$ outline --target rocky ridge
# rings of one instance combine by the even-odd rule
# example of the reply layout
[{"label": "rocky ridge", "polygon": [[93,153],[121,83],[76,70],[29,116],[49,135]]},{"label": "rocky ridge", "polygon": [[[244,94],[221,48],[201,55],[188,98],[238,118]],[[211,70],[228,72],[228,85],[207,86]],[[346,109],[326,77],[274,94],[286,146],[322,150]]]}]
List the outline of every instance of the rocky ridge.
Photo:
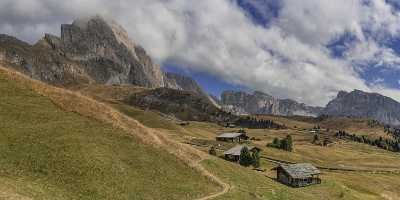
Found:
[{"label": "rocky ridge", "polygon": [[323,108],[310,106],[288,99],[280,99],[264,93],[257,91],[251,94],[245,92],[229,91],[224,91],[221,96],[221,105],[224,110],[238,115],[259,114],[284,115],[283,116],[301,115],[302,116],[318,116],[321,112]]}]

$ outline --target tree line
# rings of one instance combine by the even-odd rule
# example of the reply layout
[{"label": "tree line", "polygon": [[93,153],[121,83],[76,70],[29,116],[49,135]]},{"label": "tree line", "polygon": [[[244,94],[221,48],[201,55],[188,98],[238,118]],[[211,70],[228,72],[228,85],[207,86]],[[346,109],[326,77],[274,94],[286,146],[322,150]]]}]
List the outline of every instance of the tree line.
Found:
[{"label": "tree line", "polygon": [[400,152],[400,141],[399,139],[395,140],[389,139],[384,139],[381,137],[380,137],[377,139],[371,139],[366,136],[361,136],[353,134],[348,133],[345,131],[341,131],[341,130],[336,133],[336,137],[339,139],[345,139],[361,143],[367,144],[378,147],[382,149],[383,149],[394,152]]},{"label": "tree line", "polygon": [[272,120],[256,119],[258,118],[252,117],[247,117],[245,118],[241,118],[238,120],[237,120],[235,124],[239,126],[244,128],[255,129],[285,129],[288,128],[284,125],[283,125],[276,123]]},{"label": "tree line", "polygon": [[384,129],[385,133],[386,133],[392,136],[398,140],[400,140],[400,129],[398,128],[392,127],[388,125],[384,126]]}]

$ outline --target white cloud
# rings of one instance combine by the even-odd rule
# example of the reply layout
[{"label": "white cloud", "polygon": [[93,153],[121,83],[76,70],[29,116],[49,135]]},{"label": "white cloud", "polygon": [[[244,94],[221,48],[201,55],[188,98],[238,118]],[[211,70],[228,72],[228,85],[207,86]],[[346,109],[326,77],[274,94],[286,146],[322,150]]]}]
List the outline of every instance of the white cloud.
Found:
[{"label": "white cloud", "polygon": [[[47,0],[1,0],[0,5],[0,32],[12,34],[31,41],[38,39],[43,32],[58,33],[60,23],[69,23],[75,18],[98,13],[113,18],[124,26],[135,41],[143,46],[157,62],[173,62],[188,68],[213,74],[233,83],[239,84],[285,98],[291,98],[314,105],[324,105],[340,90],[362,89],[368,91],[376,89],[370,87],[360,77],[352,65],[355,61],[362,62],[372,59],[379,59],[398,64],[398,58],[391,49],[380,47],[378,42],[364,34],[363,29],[368,28],[375,38],[385,39],[382,35],[390,34],[395,37],[399,32],[399,15],[383,0],[369,0],[370,4],[364,4],[365,0],[282,0],[282,9],[279,16],[273,20],[268,28],[254,24],[232,0],[129,0],[111,1],[105,0],[69,1]],[[346,54],[344,59],[332,58],[325,45],[346,32],[350,32],[360,40]],[[390,90],[389,94],[394,97],[400,97],[398,90]]]}]

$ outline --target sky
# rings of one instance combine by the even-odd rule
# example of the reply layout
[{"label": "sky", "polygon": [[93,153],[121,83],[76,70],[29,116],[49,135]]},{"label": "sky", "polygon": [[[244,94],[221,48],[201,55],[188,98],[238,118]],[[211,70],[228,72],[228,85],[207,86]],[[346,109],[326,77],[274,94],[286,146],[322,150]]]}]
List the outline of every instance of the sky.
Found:
[{"label": "sky", "polygon": [[400,5],[399,0],[228,0],[84,0],[59,1],[55,0],[0,0],[0,32],[16,36],[21,39],[33,43],[42,37],[44,33],[60,34],[60,24],[71,23],[74,19],[99,14],[113,19],[125,27],[134,43],[142,45],[154,60],[163,66],[164,70],[177,72],[192,76],[196,80],[209,92],[215,95],[226,89],[251,91],[258,90],[282,98],[290,98],[311,105],[325,106],[340,90],[350,91],[358,89],[370,92],[377,92],[400,101]]}]

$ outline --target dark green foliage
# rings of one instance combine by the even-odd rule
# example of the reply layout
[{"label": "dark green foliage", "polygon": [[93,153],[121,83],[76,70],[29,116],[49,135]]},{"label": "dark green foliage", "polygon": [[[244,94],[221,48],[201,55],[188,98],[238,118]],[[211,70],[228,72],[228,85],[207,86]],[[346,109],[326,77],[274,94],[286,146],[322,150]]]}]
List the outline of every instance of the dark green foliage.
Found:
[{"label": "dark green foliage", "polygon": [[255,118],[247,117],[245,118],[241,118],[238,120],[236,122],[237,125],[245,128],[256,129],[285,129],[288,128],[284,125],[278,124],[271,120],[266,120],[260,119],[262,120],[258,120]]},{"label": "dark green foliage", "polygon": [[286,138],[282,139],[274,138],[273,143],[271,143],[267,144],[267,148],[268,147],[276,148],[291,152],[293,151],[293,141],[291,135],[288,135]]},{"label": "dark green foliage", "polygon": [[367,144],[378,147],[379,148],[395,152],[400,152],[400,140],[399,138],[395,139],[384,139],[381,137],[377,139],[371,139],[366,136],[360,136],[353,134],[348,133],[344,131],[339,131],[336,133],[336,137],[340,139],[344,139]]},{"label": "dark green foliage", "polygon": [[259,151],[255,151],[252,155],[253,159],[253,167],[258,168],[260,167],[260,153]]},{"label": "dark green foliage", "polygon": [[315,144],[320,140],[319,135],[320,134],[315,134],[313,138],[313,142],[311,143]]},{"label": "dark green foliage", "polygon": [[283,146],[284,150],[291,152],[293,151],[293,142],[291,134],[290,136],[289,134],[286,138],[286,146]]},{"label": "dark green foliage", "polygon": [[214,146],[212,146],[209,150],[209,154],[214,156],[218,155],[217,154],[216,150]]},{"label": "dark green foliage", "polygon": [[252,154],[251,153],[247,147],[244,147],[241,151],[239,163],[241,165],[247,167],[253,164],[254,163]]}]

